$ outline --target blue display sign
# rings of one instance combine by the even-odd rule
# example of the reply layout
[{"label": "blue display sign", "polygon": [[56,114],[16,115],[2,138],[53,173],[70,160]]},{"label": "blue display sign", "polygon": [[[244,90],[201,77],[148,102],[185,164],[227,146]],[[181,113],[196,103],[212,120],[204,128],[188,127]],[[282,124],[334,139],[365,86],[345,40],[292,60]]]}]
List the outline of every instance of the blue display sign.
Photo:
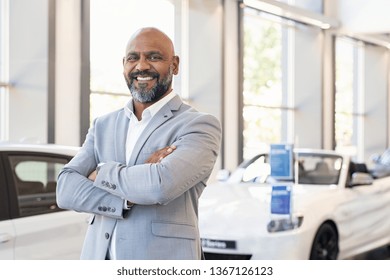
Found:
[{"label": "blue display sign", "polygon": [[270,157],[271,177],[272,177],[278,180],[293,180],[293,144],[270,144]]},{"label": "blue display sign", "polygon": [[291,187],[289,186],[282,186],[278,185],[280,186],[274,186],[272,187],[271,200],[271,214],[282,214],[289,215],[291,210]]}]

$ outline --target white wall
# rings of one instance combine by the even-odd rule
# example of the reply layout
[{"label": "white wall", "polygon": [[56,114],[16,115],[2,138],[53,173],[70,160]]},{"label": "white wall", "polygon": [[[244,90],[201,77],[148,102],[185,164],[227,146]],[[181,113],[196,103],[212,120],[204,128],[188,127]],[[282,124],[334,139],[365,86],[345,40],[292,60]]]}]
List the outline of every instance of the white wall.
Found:
[{"label": "white wall", "polygon": [[238,157],[239,153],[239,134],[243,132],[239,130],[239,120],[241,117],[238,110],[239,102],[239,70],[238,59],[239,55],[238,40],[238,5],[236,0],[225,0],[224,13],[224,55],[223,57],[224,61],[224,86],[222,94],[224,110],[223,119],[224,123],[223,130],[223,140],[224,168],[230,170],[234,170],[240,162]]},{"label": "white wall", "polygon": [[327,110],[323,108],[322,97],[323,92],[322,85],[322,54],[323,34],[321,30],[317,28],[312,28],[298,25],[295,29],[294,48],[294,69],[290,74],[293,79],[294,102],[296,110],[294,116],[294,125],[295,137],[291,140],[299,142],[294,144],[298,147],[309,148],[323,148],[322,144],[323,134],[323,110]]},{"label": "white wall", "polygon": [[190,103],[199,110],[211,113],[221,120],[221,108],[222,64],[222,7],[219,0],[192,0],[189,4],[189,84],[189,91]]},{"label": "white wall", "polygon": [[325,0],[332,8],[331,14],[339,19],[342,22],[341,31],[346,32],[371,33],[390,33],[390,19],[389,15],[390,7],[390,1],[386,0]]}]

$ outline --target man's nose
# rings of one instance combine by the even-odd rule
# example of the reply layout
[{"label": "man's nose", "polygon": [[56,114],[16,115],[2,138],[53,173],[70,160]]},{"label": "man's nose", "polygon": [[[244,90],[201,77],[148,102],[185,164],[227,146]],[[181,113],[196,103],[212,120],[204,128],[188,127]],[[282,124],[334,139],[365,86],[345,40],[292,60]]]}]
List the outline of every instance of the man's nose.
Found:
[{"label": "man's nose", "polygon": [[141,71],[148,70],[150,69],[150,65],[146,58],[141,57],[138,61],[137,65],[136,66],[136,70]]}]

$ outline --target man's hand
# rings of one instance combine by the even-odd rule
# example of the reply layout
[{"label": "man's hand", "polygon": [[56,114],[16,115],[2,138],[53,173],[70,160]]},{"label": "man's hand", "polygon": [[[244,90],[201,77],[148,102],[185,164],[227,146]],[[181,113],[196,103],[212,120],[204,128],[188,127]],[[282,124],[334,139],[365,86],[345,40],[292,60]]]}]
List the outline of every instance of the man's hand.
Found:
[{"label": "man's hand", "polygon": [[167,147],[166,147],[159,150],[153,153],[145,162],[146,163],[157,163],[161,162],[161,160],[173,152],[176,148],[176,146],[172,145]]},{"label": "man's hand", "polygon": [[[145,162],[146,163],[157,163],[161,162],[161,160],[173,152],[176,148],[176,146],[172,145],[167,147],[166,147],[159,150],[153,153]],[[89,180],[95,181],[97,175],[97,171],[95,169],[88,177]]]},{"label": "man's hand", "polygon": [[89,180],[95,181],[97,175],[97,171],[95,169],[88,177]]}]

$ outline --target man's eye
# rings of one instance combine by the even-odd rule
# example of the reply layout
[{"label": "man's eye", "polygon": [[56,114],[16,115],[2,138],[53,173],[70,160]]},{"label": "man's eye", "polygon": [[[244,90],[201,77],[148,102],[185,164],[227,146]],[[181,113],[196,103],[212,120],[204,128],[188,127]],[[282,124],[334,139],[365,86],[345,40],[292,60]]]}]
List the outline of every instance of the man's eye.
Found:
[{"label": "man's eye", "polygon": [[138,58],[135,56],[129,56],[127,59],[127,61],[136,61]]},{"label": "man's eye", "polygon": [[161,56],[157,55],[153,55],[148,58],[152,61],[154,61],[161,60]]}]

